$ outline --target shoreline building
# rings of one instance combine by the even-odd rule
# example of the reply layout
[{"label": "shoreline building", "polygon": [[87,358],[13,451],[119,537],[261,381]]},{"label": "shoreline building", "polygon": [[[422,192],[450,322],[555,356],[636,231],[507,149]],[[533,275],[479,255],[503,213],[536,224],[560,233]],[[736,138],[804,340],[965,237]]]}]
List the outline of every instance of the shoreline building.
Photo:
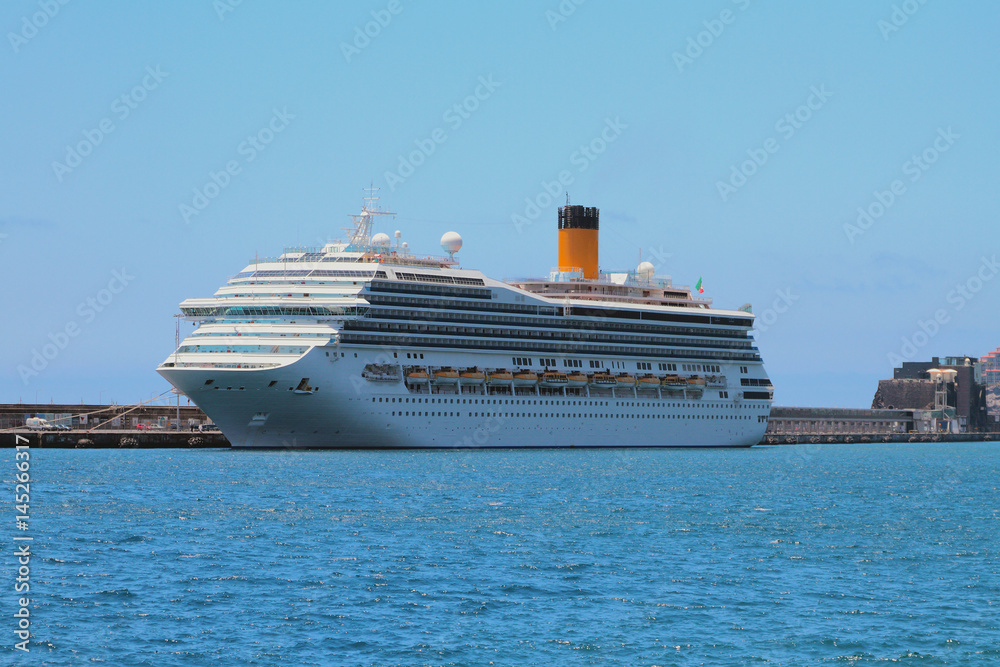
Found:
[{"label": "shoreline building", "polygon": [[922,435],[976,433],[991,433],[1000,431],[1000,348],[979,359],[967,356],[932,357],[929,361],[902,362],[901,367],[894,369],[892,378],[879,381],[870,409],[773,406],[765,435],[769,438],[809,438],[811,442],[824,438],[861,438],[863,442],[879,437],[883,439],[908,434]]},{"label": "shoreline building", "polygon": [[[977,358],[966,356],[950,356],[941,358],[933,356],[930,361],[904,362],[894,370],[892,379],[880,380],[872,404],[872,409],[898,409],[913,410],[915,421],[925,423],[928,431],[960,433],[982,431],[988,428],[986,397],[986,388],[982,383],[983,368]],[[996,366],[1000,370],[1000,357]]]},{"label": "shoreline building", "polygon": [[983,356],[980,362],[981,371],[979,382],[984,386],[985,398],[986,424],[992,430],[997,430],[1000,426],[1000,346],[997,349]]}]

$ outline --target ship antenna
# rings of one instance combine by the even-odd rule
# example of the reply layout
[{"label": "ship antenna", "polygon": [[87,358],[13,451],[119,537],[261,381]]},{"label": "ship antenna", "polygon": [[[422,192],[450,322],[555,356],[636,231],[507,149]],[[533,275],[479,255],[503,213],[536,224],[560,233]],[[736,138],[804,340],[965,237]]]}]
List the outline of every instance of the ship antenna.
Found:
[{"label": "ship antenna", "polygon": [[371,245],[371,235],[374,215],[395,215],[395,213],[378,209],[376,203],[379,198],[376,194],[380,188],[375,188],[372,181],[370,187],[363,190],[367,193],[361,214],[349,216],[353,219],[354,227],[346,229],[350,236],[350,246],[357,250],[368,250]]}]

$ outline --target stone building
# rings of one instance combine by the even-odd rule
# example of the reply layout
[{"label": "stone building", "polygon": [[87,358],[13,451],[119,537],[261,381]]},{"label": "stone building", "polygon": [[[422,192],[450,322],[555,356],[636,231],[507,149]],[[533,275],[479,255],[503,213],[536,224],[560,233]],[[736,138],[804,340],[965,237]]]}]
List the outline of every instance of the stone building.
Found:
[{"label": "stone building", "polygon": [[933,421],[932,431],[969,432],[987,430],[987,415],[986,388],[981,384],[982,366],[975,357],[961,356],[957,357],[934,357],[928,362],[903,362],[900,368],[894,369],[893,379],[880,381],[872,403],[872,409],[902,409],[926,412],[925,420]]}]

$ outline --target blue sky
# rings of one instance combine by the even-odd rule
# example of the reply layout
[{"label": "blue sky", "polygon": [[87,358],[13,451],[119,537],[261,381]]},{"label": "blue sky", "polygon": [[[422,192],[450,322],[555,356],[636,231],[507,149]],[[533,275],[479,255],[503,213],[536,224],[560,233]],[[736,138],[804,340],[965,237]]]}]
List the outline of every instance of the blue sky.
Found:
[{"label": "blue sky", "polygon": [[[780,405],[869,406],[879,378],[891,377],[893,360],[988,352],[999,345],[997,251],[1000,5],[990,2],[889,1],[810,3],[717,0],[696,3],[520,2],[487,3],[303,2],[98,3],[16,0],[0,5],[0,263],[4,287],[2,402],[137,401],[168,388],[153,369],[174,349],[174,315],[182,298],[209,295],[256,254],[276,255],[287,245],[314,245],[338,236],[371,181],[398,218],[379,232],[400,229],[414,251],[437,253],[440,234],[451,229],[463,235],[462,264],[502,279],[544,274],[556,263],[556,208],[567,189],[574,203],[601,207],[601,268],[633,268],[642,256],[680,284],[693,285],[700,275],[716,306],[734,308],[749,302],[763,325],[757,336]],[[34,375],[20,372],[46,344],[59,347]]]}]

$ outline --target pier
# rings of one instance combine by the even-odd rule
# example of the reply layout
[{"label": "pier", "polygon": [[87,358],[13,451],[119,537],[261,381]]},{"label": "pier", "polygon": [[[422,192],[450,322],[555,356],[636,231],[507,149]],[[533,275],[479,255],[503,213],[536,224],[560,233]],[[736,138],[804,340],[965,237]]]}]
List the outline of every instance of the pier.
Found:
[{"label": "pier", "polygon": [[781,435],[766,434],[757,445],[823,444],[884,443],[945,442],[977,442],[1000,441],[1000,433],[906,433],[884,434],[852,433],[789,433]]},{"label": "pier", "polygon": [[869,409],[772,406],[765,434],[759,444],[775,445],[782,444],[821,444],[987,441],[1000,440],[1000,432],[955,429],[956,421],[942,418],[942,411],[907,409]]},{"label": "pier", "polygon": [[126,448],[146,449],[159,448],[230,448],[230,443],[221,432],[161,431],[111,429],[94,431],[42,431],[23,429],[0,432],[0,446],[10,448],[16,444],[27,445],[33,448],[67,449],[80,448],[109,449]]},{"label": "pier", "polygon": [[[12,447],[19,443],[40,448],[178,448],[229,447],[230,443],[221,432],[198,430],[211,422],[200,409],[194,406],[69,404],[2,404],[0,408],[0,447]],[[34,429],[27,427],[30,418],[41,418],[54,428],[48,429]]]}]

